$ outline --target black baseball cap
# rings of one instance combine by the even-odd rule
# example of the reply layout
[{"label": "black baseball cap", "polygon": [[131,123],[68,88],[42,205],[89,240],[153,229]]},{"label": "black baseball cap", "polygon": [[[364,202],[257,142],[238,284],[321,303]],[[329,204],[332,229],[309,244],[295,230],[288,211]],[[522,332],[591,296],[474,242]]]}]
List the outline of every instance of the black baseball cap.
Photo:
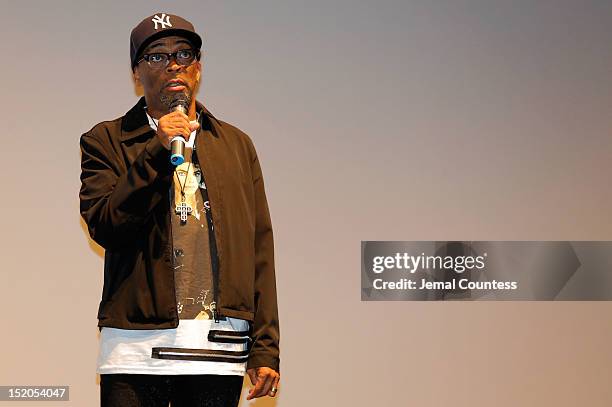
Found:
[{"label": "black baseball cap", "polygon": [[194,26],[190,22],[179,16],[166,13],[157,13],[144,19],[132,30],[130,38],[130,49],[131,67],[133,69],[140,54],[149,44],[155,40],[163,37],[175,35],[183,37],[189,40],[196,49],[200,49],[202,44],[202,39],[195,31]]}]

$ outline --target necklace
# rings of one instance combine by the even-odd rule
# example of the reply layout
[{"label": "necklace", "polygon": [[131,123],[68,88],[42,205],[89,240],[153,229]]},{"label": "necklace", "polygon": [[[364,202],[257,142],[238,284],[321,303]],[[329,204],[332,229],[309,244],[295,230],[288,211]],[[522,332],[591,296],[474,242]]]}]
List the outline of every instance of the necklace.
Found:
[{"label": "necklace", "polygon": [[184,185],[182,184],[175,168],[175,174],[180,187],[181,197],[181,202],[175,206],[175,212],[180,215],[180,219],[183,223],[187,221],[188,215],[192,213],[193,209],[186,201],[184,190],[186,185],[189,174],[189,170],[191,166],[191,161],[190,161],[186,172]]},{"label": "necklace", "polygon": [[[176,167],[174,173],[180,186],[181,198],[181,202],[175,206],[175,213],[179,215],[181,222],[186,222],[189,215],[193,212],[193,208],[186,202],[185,194],[184,190],[186,186],[190,168],[191,168],[191,159],[186,172],[184,185],[181,183]],[[150,121],[155,125],[155,129],[157,132],[157,123],[153,120]],[[195,143],[194,145],[194,151],[195,149]]]}]

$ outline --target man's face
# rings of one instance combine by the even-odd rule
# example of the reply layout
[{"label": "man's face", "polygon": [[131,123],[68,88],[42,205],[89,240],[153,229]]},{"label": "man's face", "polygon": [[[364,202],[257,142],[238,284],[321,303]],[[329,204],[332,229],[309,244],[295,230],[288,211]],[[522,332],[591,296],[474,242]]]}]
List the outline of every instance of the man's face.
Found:
[{"label": "man's face", "polygon": [[[178,65],[175,58],[171,58],[167,66],[157,69],[151,68],[145,59],[140,61],[134,70],[134,79],[142,85],[148,108],[164,114],[168,112],[174,96],[179,93],[186,93],[191,99],[196,91],[201,72],[201,62],[196,60],[189,66]],[[169,36],[154,41],[140,54],[163,53],[173,53],[181,50],[194,48],[187,39],[177,36]]]}]

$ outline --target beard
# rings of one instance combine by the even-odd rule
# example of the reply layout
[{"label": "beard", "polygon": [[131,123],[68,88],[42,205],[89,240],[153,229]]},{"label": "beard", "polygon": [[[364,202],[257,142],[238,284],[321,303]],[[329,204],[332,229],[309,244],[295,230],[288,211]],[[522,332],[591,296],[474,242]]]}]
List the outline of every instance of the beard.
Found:
[{"label": "beard", "polygon": [[167,112],[173,111],[173,107],[175,107],[178,100],[185,100],[187,109],[191,105],[192,97],[192,90],[185,86],[185,90],[181,92],[173,92],[169,94],[160,91],[160,100],[161,104],[165,107]]}]

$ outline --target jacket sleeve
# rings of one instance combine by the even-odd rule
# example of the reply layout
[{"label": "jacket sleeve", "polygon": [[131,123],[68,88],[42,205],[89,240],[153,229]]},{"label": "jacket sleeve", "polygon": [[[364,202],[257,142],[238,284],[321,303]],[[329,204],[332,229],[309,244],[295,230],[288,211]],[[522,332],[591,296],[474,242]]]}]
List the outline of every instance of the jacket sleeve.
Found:
[{"label": "jacket sleeve", "polygon": [[172,178],[168,178],[164,184],[163,175],[169,172],[168,152],[156,136],[152,138],[126,171],[120,171],[121,166],[116,161],[120,159],[111,146],[94,135],[93,131],[83,134],[80,139],[81,163],[80,213],[87,225],[89,233],[92,239],[106,249],[117,247],[133,242],[139,230],[147,220],[153,209],[163,197],[163,188],[168,188]]},{"label": "jacket sleeve", "polygon": [[264,184],[261,167],[252,143],[250,143],[253,157],[252,166],[253,182],[255,197],[255,216],[256,220],[255,233],[255,295],[254,299],[255,311],[252,336],[253,342],[247,363],[247,369],[264,366],[272,368],[280,373],[279,341],[280,337],[275,274],[274,257],[273,234],[269,210],[265,193]]}]

